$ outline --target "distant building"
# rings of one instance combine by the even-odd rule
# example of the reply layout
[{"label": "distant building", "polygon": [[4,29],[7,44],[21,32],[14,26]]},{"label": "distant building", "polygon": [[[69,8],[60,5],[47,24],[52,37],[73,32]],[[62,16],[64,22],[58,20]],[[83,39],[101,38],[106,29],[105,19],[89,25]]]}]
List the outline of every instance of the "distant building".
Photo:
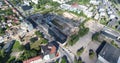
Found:
[{"label": "distant building", "polygon": [[27,31],[32,31],[34,29],[32,24],[28,21],[25,21],[21,23],[21,28]]},{"label": "distant building", "polygon": [[110,17],[110,19],[114,19],[116,16],[113,14],[111,14]]},{"label": "distant building", "polygon": [[101,18],[106,16],[106,9],[105,11],[104,7],[101,6],[98,10],[99,13]]},{"label": "distant building", "polygon": [[2,8],[3,3],[1,1],[0,4],[0,8]]},{"label": "distant building", "polygon": [[107,43],[102,47],[102,48],[98,54],[98,59],[96,63],[120,63],[120,49],[118,49],[111,45]]},{"label": "distant building", "polygon": [[27,15],[27,16],[31,15],[31,14],[33,11],[33,7],[25,4],[26,5],[22,5],[19,7],[19,11],[25,16]]},{"label": "distant building", "polygon": [[87,9],[89,8],[83,5],[80,5],[76,3],[75,3],[71,5],[67,4],[63,4],[59,6],[62,8],[62,9],[71,11],[76,12],[77,12],[79,15],[82,10],[84,14],[88,17],[89,17],[89,18],[93,16],[93,13]]},{"label": "distant building", "polygon": [[4,41],[4,39],[1,35],[0,37],[0,43],[3,43]]},{"label": "distant building", "polygon": [[107,27],[103,28],[103,30],[101,32],[101,34],[107,37],[108,38],[113,39],[111,40],[116,40],[118,36],[119,37],[120,37],[120,33]]},{"label": "distant building", "polygon": [[100,3],[100,1],[94,0],[90,0],[90,4],[97,5],[101,4]]},{"label": "distant building", "polygon": [[30,4],[30,0],[24,0],[24,2],[23,0],[24,4],[29,6]]},{"label": "distant building", "polygon": [[44,60],[48,60],[54,58],[58,56],[58,54],[57,50],[58,50],[56,46],[51,43],[49,43],[45,46],[41,46],[41,49],[43,50],[41,50],[44,56],[43,58]]},{"label": "distant building", "polygon": [[61,4],[64,3],[71,1],[72,0],[54,0],[52,1],[57,2]]},{"label": "distant building", "polygon": [[98,20],[99,18],[99,14],[96,14],[94,17],[94,19]]},{"label": "distant building", "polygon": [[32,0],[32,2],[35,2],[33,3],[38,4],[39,0]]},{"label": "distant building", "polygon": [[27,60],[23,61],[23,63],[41,63],[42,59],[42,57],[41,56],[37,56],[32,58],[31,58]]},{"label": "distant building", "polygon": [[10,52],[12,47],[13,47],[15,40],[13,40],[11,41],[6,44],[5,45],[3,48],[5,51],[5,53],[9,53]]}]

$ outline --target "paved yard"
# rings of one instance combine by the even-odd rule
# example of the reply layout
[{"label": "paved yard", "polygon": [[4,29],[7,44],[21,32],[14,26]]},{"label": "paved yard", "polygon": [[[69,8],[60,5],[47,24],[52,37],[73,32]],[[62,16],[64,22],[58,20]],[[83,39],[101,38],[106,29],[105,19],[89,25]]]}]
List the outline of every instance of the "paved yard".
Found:
[{"label": "paved yard", "polygon": [[87,63],[95,63],[97,60],[96,54],[94,58],[89,58],[89,49],[91,49],[95,52],[98,47],[99,47],[100,43],[96,42],[90,42],[87,47],[86,47],[84,52],[83,52],[81,56],[83,61],[85,61]]},{"label": "paved yard", "polygon": [[[93,62],[93,59],[92,61],[89,59],[88,52],[90,48],[93,48],[95,51],[96,49],[99,45],[93,42],[92,42],[91,38],[93,33],[94,34],[96,32],[100,31],[104,26],[94,21],[91,20],[85,23],[86,28],[87,27],[89,27],[90,31],[88,32],[89,33],[79,39],[77,43],[75,45],[67,47],[68,50],[72,52],[72,53],[76,55],[76,51],[82,47],[85,47],[85,50],[82,56],[82,58],[86,63],[94,63],[96,59],[95,58]],[[93,45],[94,45],[94,46],[93,47]],[[89,62],[89,61],[90,61],[91,62]]]}]

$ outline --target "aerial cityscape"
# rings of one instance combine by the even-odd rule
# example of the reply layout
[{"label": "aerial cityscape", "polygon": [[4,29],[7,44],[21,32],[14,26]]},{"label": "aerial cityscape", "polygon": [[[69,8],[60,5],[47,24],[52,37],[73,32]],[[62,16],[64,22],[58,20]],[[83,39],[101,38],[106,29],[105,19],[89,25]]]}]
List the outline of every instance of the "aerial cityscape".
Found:
[{"label": "aerial cityscape", "polygon": [[0,0],[0,63],[120,63],[120,0]]}]

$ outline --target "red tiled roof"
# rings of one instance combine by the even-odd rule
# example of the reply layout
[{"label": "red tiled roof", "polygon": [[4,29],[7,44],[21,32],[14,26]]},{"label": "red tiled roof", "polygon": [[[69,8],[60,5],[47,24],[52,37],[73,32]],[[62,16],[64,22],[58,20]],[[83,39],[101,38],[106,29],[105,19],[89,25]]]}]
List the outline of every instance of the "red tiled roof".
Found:
[{"label": "red tiled roof", "polygon": [[75,7],[77,7],[80,6],[76,3],[74,3],[70,6]]},{"label": "red tiled roof", "polygon": [[51,54],[56,52],[56,47],[54,46],[52,46],[50,53]]},{"label": "red tiled roof", "polygon": [[41,56],[36,56],[38,57],[34,57],[27,60],[23,61],[23,63],[29,63],[36,60],[42,59]]}]

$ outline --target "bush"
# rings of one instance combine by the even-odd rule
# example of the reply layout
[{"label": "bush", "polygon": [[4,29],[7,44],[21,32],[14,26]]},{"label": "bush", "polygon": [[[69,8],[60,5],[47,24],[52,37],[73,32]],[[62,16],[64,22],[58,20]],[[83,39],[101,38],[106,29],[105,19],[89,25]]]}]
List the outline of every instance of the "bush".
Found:
[{"label": "bush", "polygon": [[83,27],[82,29],[81,27],[78,33],[80,37],[82,37],[86,34],[88,33],[89,29],[90,28],[87,28]]},{"label": "bush", "polygon": [[89,57],[92,58],[95,56],[95,52],[91,49],[89,51]]},{"label": "bush", "polygon": [[37,52],[34,50],[26,50],[23,52],[24,53],[20,55],[19,59],[22,60],[26,60],[32,57],[37,56]]},{"label": "bush", "polygon": [[111,43],[114,47],[119,48],[120,48],[114,41],[113,39],[111,42]]},{"label": "bush", "polygon": [[73,45],[79,40],[79,35],[72,35],[70,38],[69,42],[67,43],[72,46]]},{"label": "bush", "polygon": [[77,55],[79,55],[79,56],[83,53],[84,49],[83,47],[81,48],[77,51]]},{"label": "bush", "polygon": [[97,32],[96,33],[92,35],[92,40],[98,41],[99,40],[99,36],[100,34],[101,33]]},{"label": "bush", "polygon": [[38,37],[33,37],[35,38],[31,38],[30,41],[34,43],[34,42],[38,40]]},{"label": "bush", "polygon": [[5,29],[4,28],[0,28],[0,36],[4,35],[5,33]]},{"label": "bush", "polygon": [[65,55],[64,57],[62,57],[61,63],[67,63],[67,59]]},{"label": "bush", "polygon": [[38,37],[42,38],[40,37],[43,37],[42,33],[40,31],[36,31],[35,33]]},{"label": "bush", "polygon": [[83,61],[79,59],[75,58],[74,63],[83,63]]},{"label": "bush", "polygon": [[13,56],[9,58],[7,62],[8,63],[13,63],[14,62],[16,58]]}]

